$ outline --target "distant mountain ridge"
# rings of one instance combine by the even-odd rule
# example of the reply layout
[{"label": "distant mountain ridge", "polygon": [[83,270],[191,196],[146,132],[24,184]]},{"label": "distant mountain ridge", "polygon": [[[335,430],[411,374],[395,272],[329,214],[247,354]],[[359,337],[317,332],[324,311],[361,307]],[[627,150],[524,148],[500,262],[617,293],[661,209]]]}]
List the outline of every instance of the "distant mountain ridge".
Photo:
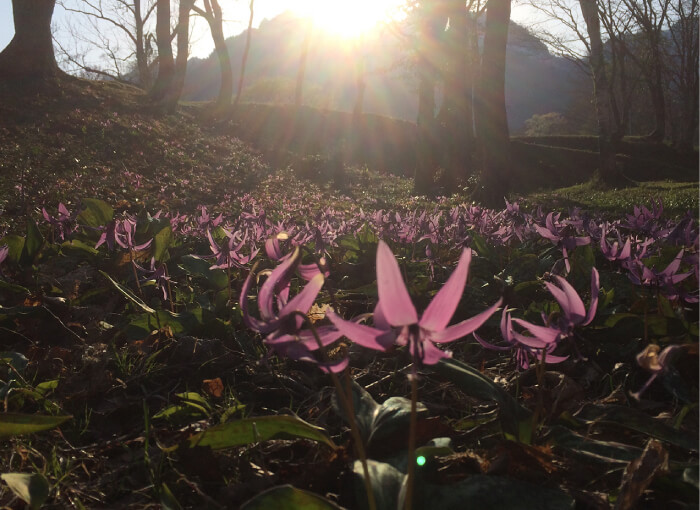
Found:
[{"label": "distant mountain ridge", "polygon": [[[367,36],[363,48],[317,29],[312,35],[304,85],[304,104],[351,112],[356,96],[355,72],[357,51],[364,55],[364,66],[367,73],[363,111],[411,121],[415,121],[417,110],[416,84],[410,68],[401,64],[409,57],[394,35],[386,33]],[[534,114],[565,111],[573,94],[572,79],[582,79],[581,73],[575,65],[563,58],[551,55],[544,44],[519,25],[511,23],[507,53],[506,99],[511,132],[521,131],[524,122]],[[305,25],[292,13],[284,13],[272,19],[266,20],[253,32],[244,85],[244,100],[260,102],[292,102]],[[189,61],[183,100],[211,100],[217,96],[220,78],[216,54],[203,59],[195,58]],[[238,83],[241,60],[246,31],[226,40],[234,71],[234,83]]]}]

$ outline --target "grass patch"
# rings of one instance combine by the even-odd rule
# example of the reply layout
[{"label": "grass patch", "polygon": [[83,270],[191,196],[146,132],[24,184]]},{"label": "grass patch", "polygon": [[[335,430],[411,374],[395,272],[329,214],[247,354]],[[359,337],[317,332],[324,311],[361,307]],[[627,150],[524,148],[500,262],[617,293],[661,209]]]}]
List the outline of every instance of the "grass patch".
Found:
[{"label": "grass patch", "polygon": [[619,217],[627,212],[631,212],[634,206],[643,205],[650,206],[653,201],[661,200],[666,217],[676,217],[684,215],[690,211],[693,216],[698,217],[698,197],[699,191],[698,182],[642,181],[631,187],[602,190],[590,182],[559,189],[536,192],[522,197],[523,202],[528,206],[535,206],[540,205],[545,209],[556,209],[560,210],[575,207],[597,212],[607,217]]}]

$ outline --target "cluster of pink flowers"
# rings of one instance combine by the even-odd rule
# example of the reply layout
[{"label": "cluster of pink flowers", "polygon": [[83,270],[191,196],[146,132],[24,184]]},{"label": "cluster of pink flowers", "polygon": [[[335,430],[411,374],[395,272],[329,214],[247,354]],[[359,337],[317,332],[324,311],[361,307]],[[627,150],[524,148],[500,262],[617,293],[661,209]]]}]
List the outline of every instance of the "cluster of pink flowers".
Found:
[{"label": "cluster of pink flowers", "polygon": [[[591,324],[597,311],[600,284],[598,269],[591,270],[590,301],[589,308],[566,278],[571,270],[572,253],[581,246],[599,250],[601,261],[615,271],[626,274],[632,283],[664,297],[686,304],[698,302],[697,284],[694,288],[685,281],[700,276],[698,260],[699,240],[696,220],[689,216],[678,222],[663,222],[661,203],[655,203],[652,209],[637,207],[625,219],[611,222],[588,217],[576,209],[567,216],[539,209],[531,214],[523,212],[517,203],[506,203],[506,209],[499,211],[468,205],[398,212],[376,210],[367,212],[354,203],[342,208],[313,206],[322,202],[321,196],[294,201],[282,200],[277,204],[248,194],[229,198],[229,206],[236,202],[236,215],[213,214],[203,205],[192,215],[159,212],[153,218],[168,218],[173,234],[194,239],[198,245],[208,245],[210,253],[200,257],[213,260],[211,269],[248,270],[262,249],[278,265],[265,280],[258,295],[259,319],[249,313],[247,302],[255,280],[252,270],[243,286],[240,302],[247,326],[260,333],[274,352],[318,363],[324,370],[341,371],[348,360],[332,362],[316,358],[320,347],[331,344],[343,336],[364,347],[383,351],[395,345],[404,346],[418,363],[433,364],[451,354],[439,347],[471,334],[487,349],[513,350],[519,366],[526,369],[534,359],[554,363],[567,359],[557,351],[562,342],[576,338],[578,328]],[[562,255],[552,269],[553,276],[544,285],[560,309],[554,317],[543,315],[539,325],[511,315],[513,310],[503,309],[499,328],[504,343],[487,341],[475,332],[502,304],[501,299],[473,318],[448,326],[463,294],[477,236],[490,246],[507,247],[525,243],[550,245]],[[366,316],[347,320],[330,310],[327,316],[332,324],[313,329],[305,318],[329,275],[325,262],[332,249],[342,249],[345,238],[362,238],[369,231],[382,240],[378,242],[376,263],[378,299],[371,325],[363,323]],[[438,261],[435,251],[459,249],[461,254],[455,270],[421,315],[416,311],[389,245],[409,247],[412,259],[427,262],[431,270]],[[105,244],[110,251],[119,247],[133,254],[151,247],[153,239],[139,239],[136,217],[125,214],[103,225],[95,249]],[[43,207],[42,214],[52,233],[51,239],[63,241],[80,229],[77,216],[60,203],[55,217]],[[135,266],[144,278],[155,280],[167,299],[168,272],[153,259],[150,268]],[[647,261],[669,245],[678,247],[677,256],[661,270]],[[290,299],[292,277],[296,272],[307,282],[303,290]],[[301,247],[309,247],[319,264],[301,264]],[[0,265],[8,256],[8,246],[0,246]]]}]

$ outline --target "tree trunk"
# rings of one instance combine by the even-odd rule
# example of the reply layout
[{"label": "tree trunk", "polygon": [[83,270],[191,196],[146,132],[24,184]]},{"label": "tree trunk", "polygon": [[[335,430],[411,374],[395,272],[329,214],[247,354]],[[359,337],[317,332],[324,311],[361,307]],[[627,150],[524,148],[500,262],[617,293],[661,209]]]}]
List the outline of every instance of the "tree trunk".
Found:
[{"label": "tree trunk", "polygon": [[434,184],[433,180],[435,167],[433,144],[435,125],[434,111],[435,107],[435,82],[432,73],[425,68],[421,73],[419,84],[419,99],[417,125],[418,130],[417,153],[414,183],[414,192],[421,194],[429,194]]},{"label": "tree trunk", "polygon": [[149,90],[152,81],[148,61],[148,57],[145,48],[144,22],[141,10],[141,0],[134,0],[133,8],[134,10],[134,20],[137,68],[139,75],[139,83],[144,90]]},{"label": "tree trunk", "polygon": [[55,0],[12,0],[15,35],[9,44],[0,54],[0,81],[12,81],[18,84],[40,81],[60,74],[55,58],[51,30],[51,21],[55,5]]},{"label": "tree trunk", "polygon": [[466,178],[471,171],[471,154],[474,144],[472,96],[472,68],[470,64],[472,59],[469,29],[469,16],[463,0],[450,0],[446,14],[449,19],[449,29],[447,33],[446,52],[447,67],[444,82],[444,97],[440,117],[443,125],[447,168],[449,183],[453,183],[458,177]]},{"label": "tree trunk", "polygon": [[502,205],[502,201],[509,188],[508,174],[510,165],[509,132],[505,102],[505,78],[506,50],[511,7],[510,0],[488,0],[478,99],[477,133],[483,152],[483,170],[482,175],[483,199],[489,205]]},{"label": "tree trunk", "polygon": [[596,0],[579,0],[590,41],[590,54],[589,59],[594,81],[594,93],[599,141],[599,162],[598,177],[604,183],[613,183],[619,179],[615,159],[616,152],[612,137],[612,128],[613,124],[610,106],[609,91],[604,51],[600,28],[600,22]]},{"label": "tree trunk", "polygon": [[171,44],[170,21],[171,17],[170,0],[158,0],[156,11],[156,40],[158,52],[158,73],[155,82],[151,91],[151,97],[154,102],[159,104],[163,103],[166,99],[174,77],[175,67],[173,53]]},{"label": "tree trunk", "polygon": [[221,72],[221,81],[219,93],[216,104],[218,109],[224,108],[230,104],[233,93],[233,79],[231,62],[223,31],[223,18],[221,8],[217,0],[211,0],[211,12],[213,15],[208,18],[209,23]]},{"label": "tree trunk", "polygon": [[661,65],[661,60],[657,44],[654,50],[652,48],[653,69],[648,83],[649,87],[651,101],[654,114],[655,126],[654,130],[649,136],[650,139],[657,142],[661,142],[665,139],[666,133],[666,110],[662,72]]},{"label": "tree trunk", "polygon": [[181,96],[184,85],[189,54],[189,30],[190,12],[195,0],[180,0],[178,18],[178,24],[176,28],[177,53],[173,78],[172,82],[167,95],[167,108],[171,110],[175,109]]},{"label": "tree trunk", "polygon": [[[414,177],[414,192],[418,194],[432,194],[434,186],[434,175],[436,168],[435,139],[436,128],[435,109],[435,81],[437,70],[435,64],[435,52],[438,47],[436,35],[439,31],[439,22],[440,14],[434,5],[426,4],[420,20],[418,45],[416,49],[419,85],[418,92],[417,138],[416,153],[416,165]],[[441,28],[444,28],[444,19]]]},{"label": "tree trunk", "polygon": [[234,102],[234,109],[239,103],[242,92],[247,61],[249,52],[252,34],[252,28],[254,16],[254,0],[251,0],[249,6],[250,14],[248,26],[248,30],[246,34],[246,41],[242,57],[240,73],[237,92]]}]

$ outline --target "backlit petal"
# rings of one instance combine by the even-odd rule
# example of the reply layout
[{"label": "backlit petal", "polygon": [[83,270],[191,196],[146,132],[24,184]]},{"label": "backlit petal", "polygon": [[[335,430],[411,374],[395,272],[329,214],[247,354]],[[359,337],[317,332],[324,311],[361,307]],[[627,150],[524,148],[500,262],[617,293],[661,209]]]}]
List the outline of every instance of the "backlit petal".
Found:
[{"label": "backlit petal", "polygon": [[329,310],[326,315],[340,333],[355,343],[374,350],[384,351],[391,343],[392,338],[386,336],[387,331],[378,329],[351,321],[344,320],[337,315],[333,311]]},{"label": "backlit petal", "polygon": [[453,315],[457,307],[462,296],[468,275],[468,271],[471,260],[472,253],[471,249],[466,249],[462,251],[458,265],[445,284],[435,296],[423,314],[419,323],[422,328],[433,331],[441,331],[445,329]]},{"label": "backlit petal", "polygon": [[266,334],[272,332],[277,328],[279,321],[275,320],[268,322],[260,321],[250,315],[248,305],[248,295],[252,286],[253,273],[251,272],[245,281],[241,292],[239,302],[243,318],[243,321],[246,326],[262,334]]},{"label": "backlit petal", "polygon": [[[511,320],[526,329],[542,342],[549,344],[555,342],[561,334],[559,330],[549,327],[536,325],[520,319],[515,318]],[[520,340],[519,336],[514,332],[516,339]]]},{"label": "backlit petal", "polygon": [[[281,319],[295,312],[300,312],[304,314],[308,312],[321,289],[324,283],[324,275],[318,274],[308,282],[304,289],[295,296],[280,310],[279,315],[280,319]],[[297,323],[297,327],[300,327],[302,322],[302,318],[297,316],[296,319]]]},{"label": "backlit petal", "polygon": [[275,292],[278,291],[281,283],[290,278],[295,265],[298,261],[299,257],[299,249],[295,248],[293,254],[287,258],[276,268],[271,272],[267,279],[263,284],[259,292],[258,299],[258,304],[261,318],[265,320],[272,320],[275,316],[273,309],[273,300]]},{"label": "backlit petal", "polygon": [[386,243],[379,241],[377,252],[377,283],[379,299],[382,303],[383,312],[389,324],[395,327],[418,323],[417,313],[404,283],[398,263],[390,249]]},{"label": "backlit petal", "polygon": [[445,343],[453,341],[473,333],[477,329],[495,312],[502,303],[502,299],[499,299],[496,303],[486,310],[471,318],[449,327],[442,331],[438,331],[431,334],[431,338],[434,342]]},{"label": "backlit petal", "polygon": [[598,272],[596,268],[592,268],[591,279],[591,299],[588,311],[583,325],[588,325],[592,321],[595,316],[597,310],[599,291],[600,286],[599,283],[599,276]]}]

